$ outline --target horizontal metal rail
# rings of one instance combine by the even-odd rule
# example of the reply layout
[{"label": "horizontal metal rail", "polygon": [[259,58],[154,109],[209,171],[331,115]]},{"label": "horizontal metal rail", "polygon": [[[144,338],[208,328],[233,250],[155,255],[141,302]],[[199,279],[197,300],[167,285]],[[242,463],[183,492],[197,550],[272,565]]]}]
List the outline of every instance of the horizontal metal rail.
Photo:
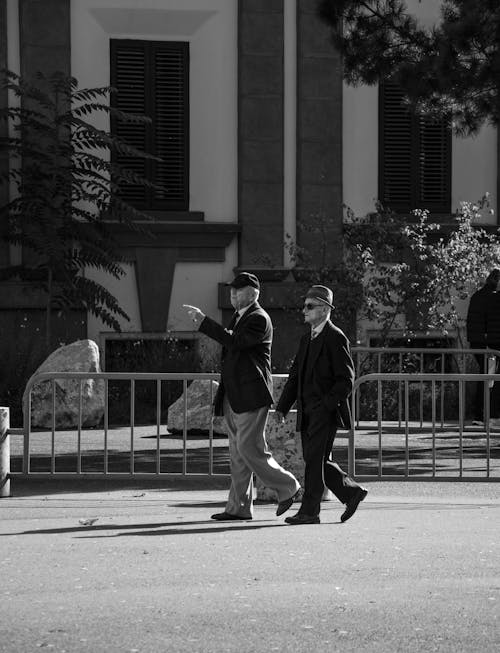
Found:
[{"label": "horizontal metal rail", "polygon": [[[213,416],[207,420],[205,437],[197,436],[199,445],[208,449],[206,472],[193,472],[189,470],[191,458],[196,458],[196,450],[192,456],[187,409],[187,393],[188,383],[196,380],[210,382],[207,403],[207,414],[211,414],[211,408],[214,400],[213,381],[219,381],[220,375],[212,373],[180,373],[78,372],[43,372],[31,378],[26,389],[27,402],[23,419],[24,425],[22,429],[8,429],[11,435],[23,436],[23,454],[22,471],[11,471],[11,476],[38,477],[55,476],[59,478],[75,477],[96,478],[108,477],[117,478],[149,478],[157,476],[187,476],[191,477],[226,476],[230,471],[215,471]],[[57,445],[62,433],[57,427],[57,400],[56,381],[62,388],[64,383],[76,383],[78,388],[78,410],[77,423],[73,429],[66,429],[65,433],[76,432],[76,451],[72,458],[76,458],[74,471],[57,471]],[[166,424],[162,424],[162,382],[182,382],[183,412],[182,433],[172,434],[167,431]],[[84,428],[83,423],[84,406],[83,387],[88,380],[104,385],[103,420],[102,428],[94,429]],[[51,429],[42,430],[32,430],[32,391],[39,383],[48,383],[51,389]],[[117,429],[111,427],[109,421],[110,397],[109,384],[113,382],[120,382],[129,389],[130,399],[128,424]],[[155,423],[142,427],[136,426],[136,389],[139,383],[148,381],[155,382],[154,398],[156,418]],[[42,437],[51,441],[43,443],[49,448],[49,465],[45,471],[34,471],[31,464],[33,440]],[[83,437],[92,440],[91,452],[101,460],[102,471],[87,471],[83,464],[89,448],[83,448]],[[175,466],[177,471],[164,471],[164,462],[172,462],[172,450],[163,450],[161,440],[167,436],[177,443]],[[146,453],[136,451],[138,441],[151,440],[155,438],[155,443]],[[151,462],[151,471],[139,471],[138,463],[141,456]],[[111,471],[111,458],[114,458],[114,467],[121,467],[118,471]],[[219,462],[218,468],[229,466]],[[146,429],[147,434],[138,434]],[[196,465],[201,466],[198,458]]]},{"label": "horizontal metal rail", "polygon": [[[355,362],[356,378],[360,378],[369,373],[411,373],[467,373],[467,363],[472,356],[475,360],[482,358],[482,368],[478,371],[488,373],[488,359],[492,356],[500,358],[500,350],[492,349],[437,348],[375,347],[365,347],[359,346],[352,348],[352,354]],[[402,387],[398,386],[399,425],[402,426],[402,406],[403,402]],[[423,386],[421,386],[419,396],[419,412],[421,425],[423,423]],[[441,393],[440,414],[444,415],[444,402],[443,381],[441,385]],[[355,413],[359,421],[359,393]],[[411,364],[415,369],[406,369]],[[431,364],[434,369],[425,369]],[[458,369],[446,369],[452,366]],[[387,366],[391,369],[383,369]]]},{"label": "horizontal metal rail", "polygon": [[[206,373],[109,373],[46,373],[38,374],[30,380],[27,390],[28,401],[22,429],[9,429],[10,434],[23,439],[22,468],[11,471],[11,476],[43,476],[101,478],[172,476],[219,476],[228,474],[228,464],[227,441],[214,442],[214,422],[208,418],[205,435],[194,442],[190,429],[187,400],[188,383],[196,380],[219,381],[219,375]],[[465,463],[470,449],[469,434],[464,431],[465,384],[475,382],[484,383],[486,388],[491,382],[500,382],[500,375],[453,373],[386,373],[365,374],[355,381],[352,402],[355,418],[348,442],[348,465],[350,473],[358,477],[405,480],[498,480],[492,464],[498,451],[496,435],[491,433],[489,418],[489,402],[485,402],[485,422],[484,437],[474,436],[482,447],[484,470],[471,472]],[[69,471],[59,464],[61,430],[57,429],[57,391],[61,391],[61,382],[79,383],[77,423],[73,431],[76,436],[71,457],[75,464]],[[171,381],[182,382],[183,410],[182,431],[173,436],[162,422],[162,383]],[[83,385],[89,380],[104,384],[103,427],[91,432],[83,423]],[[32,389],[42,381],[51,387],[52,425],[42,433],[31,428]],[[129,424],[121,427],[119,435],[110,423],[110,400],[109,383],[122,382],[130,391]],[[136,389],[142,381],[154,382],[153,398],[156,402],[156,418],[145,435],[142,427],[136,424]],[[412,465],[412,443],[416,429],[427,435],[431,445],[428,451],[430,470],[421,475]],[[356,445],[360,436],[366,440],[368,432],[377,434],[374,454],[374,439],[370,435],[370,455],[376,455],[376,473],[365,474],[356,457]],[[402,443],[403,469],[386,469],[385,434],[390,427],[392,442],[400,438]],[[398,419],[390,421],[385,417],[383,386],[387,383],[398,383]],[[372,395],[372,403],[376,408],[376,417],[372,424],[363,424],[358,401],[370,383],[377,388]],[[440,477],[443,437],[443,428],[456,443],[456,460],[449,461],[448,468]],[[444,420],[444,389],[451,383],[457,384],[457,408],[453,420]],[[37,469],[32,468],[33,447],[43,440],[49,450],[43,457],[47,467],[40,471],[40,456]],[[421,353],[441,355],[446,352],[492,354],[492,350],[426,350]],[[426,396],[425,405],[421,398],[418,417],[411,416],[415,411],[415,384],[419,384],[421,397]],[[88,467],[89,436],[93,455],[99,457],[99,469]],[[213,387],[211,382],[207,404],[213,404]],[[148,442],[148,450],[136,450],[139,443]],[[175,472],[165,464],[173,460],[175,450]],[[203,450],[203,472],[199,471],[201,455],[196,449]],[[102,442],[98,442],[97,431],[102,432]],[[400,353],[393,348],[383,353]],[[404,349],[401,353],[410,354],[414,351]],[[273,375],[276,380],[288,375]],[[196,457],[198,467],[191,464]]]},{"label": "horizontal metal rail", "polygon": [[[359,393],[370,384],[375,384],[377,414],[375,420],[353,420],[348,442],[348,464],[349,474],[359,479],[383,480],[500,481],[500,463],[493,469],[493,462],[500,457],[500,432],[492,433],[489,401],[485,401],[484,427],[469,428],[465,423],[465,383],[484,383],[487,389],[491,383],[500,383],[500,374],[474,374],[370,373],[356,380],[351,398],[353,414],[356,410]],[[383,384],[395,382],[403,389],[403,418],[396,420],[384,419]],[[437,390],[440,383],[458,385],[456,413],[450,420],[437,420],[437,402],[441,400],[440,394]],[[416,384],[422,385],[427,391],[431,414],[428,420],[410,419],[410,387]],[[364,449],[361,462],[357,456],[357,449]],[[371,473],[362,472],[363,467]]]},{"label": "horizontal metal rail", "polygon": [[[475,348],[432,348],[426,347],[418,348],[396,347],[378,347],[356,346],[351,348],[352,353],[354,358],[359,359],[361,354],[368,354],[375,357],[378,362],[377,367],[380,368],[384,358],[397,354],[401,361],[404,356],[409,357],[413,357],[418,356],[419,359],[423,359],[427,356],[434,356],[438,355],[442,360],[448,357],[458,357],[463,361],[467,355],[481,355],[488,357],[489,355],[500,356],[500,350],[495,349]],[[383,371],[378,368],[377,373]]]}]

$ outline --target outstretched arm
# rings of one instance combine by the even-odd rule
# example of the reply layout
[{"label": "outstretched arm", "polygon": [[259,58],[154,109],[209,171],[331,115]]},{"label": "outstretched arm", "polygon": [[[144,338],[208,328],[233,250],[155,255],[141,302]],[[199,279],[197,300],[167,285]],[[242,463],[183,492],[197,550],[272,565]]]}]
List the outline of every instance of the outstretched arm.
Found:
[{"label": "outstretched arm", "polygon": [[199,326],[199,330],[229,349],[241,350],[252,348],[272,338],[269,322],[263,314],[252,314],[243,318],[245,321],[240,327],[233,332],[225,328],[207,316]]}]

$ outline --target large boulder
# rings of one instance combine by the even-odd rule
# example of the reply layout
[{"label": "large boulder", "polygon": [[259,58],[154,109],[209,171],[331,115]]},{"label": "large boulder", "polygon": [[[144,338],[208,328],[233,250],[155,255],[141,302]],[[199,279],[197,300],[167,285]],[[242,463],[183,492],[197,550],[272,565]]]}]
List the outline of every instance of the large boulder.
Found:
[{"label": "large boulder", "polygon": [[[278,424],[274,418],[274,411],[270,411],[266,427],[266,439],[268,447],[276,460],[284,469],[292,473],[303,487],[304,469],[304,463],[302,455],[301,439],[300,434],[296,432],[295,428],[296,424],[296,410],[291,410],[286,417],[284,424]],[[263,486],[259,478],[257,478],[256,488],[257,490],[257,498],[263,500],[276,500],[276,492],[272,489]]]},{"label": "large boulder", "polygon": [[[187,388],[186,396],[187,402],[187,431],[193,433],[208,433],[210,426],[210,422],[212,418],[212,402],[215,397],[219,384],[215,381],[207,379],[196,379]],[[170,432],[183,432],[184,426],[184,393],[168,408],[168,422],[167,427]],[[223,434],[227,434],[227,429],[223,417],[213,417],[213,429],[214,433]]]},{"label": "large boulder", "polygon": [[[100,372],[99,349],[94,341],[86,339],[75,342],[57,349],[42,363],[33,376],[42,372]],[[68,429],[78,427],[78,420],[80,396],[80,382],[76,380],[55,379],[56,408],[55,413],[56,417],[55,424],[57,429]],[[81,382],[82,405],[82,427],[94,427],[99,425],[102,421],[104,413],[104,381],[96,381],[92,379],[86,379]],[[35,384],[31,393],[31,428],[44,428],[51,429],[53,424],[52,417],[53,408],[52,381],[44,381]],[[26,414],[28,403],[27,390],[23,396],[23,406]]]},{"label": "large boulder", "polygon": [[[297,479],[301,485],[296,501],[295,509],[298,509],[303,492],[305,466],[302,455],[301,434],[295,431],[296,421],[296,410],[291,410],[286,417],[283,424],[278,424],[274,418],[273,409],[269,414],[266,430],[266,440],[269,448],[277,462],[286,470],[292,473]],[[259,500],[272,501],[277,501],[277,496],[275,491],[263,485],[257,476],[256,483],[256,495]],[[334,496],[326,487],[321,500],[326,501],[332,500]]]}]

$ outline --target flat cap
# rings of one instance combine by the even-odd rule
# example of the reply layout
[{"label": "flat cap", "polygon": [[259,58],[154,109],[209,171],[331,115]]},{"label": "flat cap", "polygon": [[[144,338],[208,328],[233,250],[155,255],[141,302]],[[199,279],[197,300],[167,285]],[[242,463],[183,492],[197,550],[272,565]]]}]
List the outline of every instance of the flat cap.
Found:
[{"label": "flat cap", "polygon": [[228,285],[236,289],[238,289],[250,286],[260,290],[260,283],[258,279],[254,274],[246,272],[241,272],[235,276],[233,281],[227,284]]}]

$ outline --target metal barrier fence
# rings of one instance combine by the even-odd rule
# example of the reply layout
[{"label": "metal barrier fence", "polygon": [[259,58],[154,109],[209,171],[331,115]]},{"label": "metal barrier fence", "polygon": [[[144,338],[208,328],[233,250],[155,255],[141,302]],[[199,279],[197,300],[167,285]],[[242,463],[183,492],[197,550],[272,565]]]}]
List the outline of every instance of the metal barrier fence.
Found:
[{"label": "metal barrier fence", "polygon": [[[210,382],[207,403],[207,416],[213,401],[213,381],[219,381],[219,374],[137,373],[42,373],[31,379],[26,394],[28,398],[22,429],[9,428],[8,433],[15,441],[11,447],[11,458],[14,463],[8,476],[55,476],[59,478],[81,476],[88,478],[146,477],[171,475],[192,476],[219,476],[229,474],[229,458],[226,437],[214,432],[214,422],[209,416],[203,434],[192,435],[188,416],[187,389],[190,382],[197,380]],[[489,402],[485,401],[485,422],[484,439],[475,432],[475,459],[478,459],[477,447],[480,443],[485,453],[484,473],[476,469],[473,473],[464,462],[470,450],[470,432],[464,430],[465,384],[471,382],[488,384],[500,380],[500,375],[453,373],[397,373],[379,372],[357,377],[352,397],[354,425],[349,437],[346,462],[351,473],[358,478],[376,478],[404,480],[437,479],[439,470],[446,466],[443,479],[497,480],[491,463],[497,458],[496,435],[490,433]],[[486,365],[488,356],[500,353],[492,350],[373,348],[353,348],[358,370],[362,353],[375,356],[379,370],[383,367],[385,356],[392,356],[391,365],[395,359],[401,369],[409,356],[417,355],[419,369],[425,366],[425,355],[431,355],[444,368],[450,355],[460,358],[465,368],[465,356],[472,354],[483,356]],[[76,425],[71,432],[61,433],[56,420],[58,382],[78,384],[78,416]],[[103,413],[102,428],[90,429],[83,425],[83,384],[89,381],[103,384]],[[172,382],[181,383],[176,394],[183,397],[183,424],[180,432],[170,433],[163,417],[162,384]],[[32,429],[31,399],[33,387],[43,381],[50,386],[52,426],[41,431]],[[110,425],[110,383],[119,382],[129,387],[128,425]],[[145,426],[136,424],[136,388],[145,381],[154,385],[155,418]],[[411,453],[410,438],[420,428],[420,442],[428,435],[432,443],[428,452],[429,462],[425,474],[414,473],[410,465]],[[384,432],[391,429],[390,440],[401,456],[402,464],[394,462],[388,474],[384,464]],[[375,467],[356,461],[356,444],[361,436],[376,461]],[[442,453],[444,436],[453,444],[456,432],[457,466],[451,459],[444,465]],[[454,412],[451,419],[444,414],[451,406],[445,390],[453,383],[457,384]],[[383,385],[393,383],[389,393],[394,414],[389,417],[383,414],[385,398]],[[370,418],[363,414],[367,404],[376,408],[376,415]],[[398,436],[403,437],[403,447],[396,443]],[[375,383],[375,391],[368,392],[371,384]],[[283,379],[287,375],[273,375]]]},{"label": "metal barrier fence", "polygon": [[[493,432],[490,422],[490,401],[485,402],[484,426],[465,425],[465,383],[484,383],[486,388],[493,383],[500,383],[500,374],[372,374],[365,375],[355,381],[353,393],[351,399],[354,412],[359,402],[361,391],[366,389],[368,384],[376,384],[376,420],[353,420],[348,443],[348,466],[349,474],[363,480],[434,480],[500,481],[500,427]],[[383,385],[391,383],[402,387],[404,416],[401,422],[384,416]],[[455,420],[437,419],[438,400],[442,399],[440,388],[446,388],[453,384],[457,385],[458,404],[450,409],[455,415]],[[410,388],[416,384],[420,385],[426,394],[426,408],[430,413],[424,421],[411,419]]]},{"label": "metal barrier fence", "polygon": [[[374,347],[352,347],[352,353],[355,365],[357,380],[369,373],[385,374],[399,373],[412,373],[417,374],[432,373],[447,374],[468,372],[467,368],[472,362],[471,357],[482,359],[482,373],[489,373],[488,362],[489,358],[494,356],[500,360],[500,350],[488,349],[436,348]],[[398,424],[402,425],[402,386],[398,385],[398,399],[399,411]],[[419,396],[420,422],[422,425],[424,420],[423,401],[423,387],[421,384]],[[358,392],[355,407],[356,420],[358,425],[361,413],[360,406],[360,396]],[[444,392],[441,392],[440,414],[444,416]],[[442,387],[445,381],[441,381]]]},{"label": "metal barrier fence", "polygon": [[[214,400],[213,381],[219,381],[219,374],[187,373],[83,373],[40,373],[30,380],[26,393],[28,401],[24,409],[24,427],[20,429],[9,429],[10,435],[23,437],[22,468],[11,470],[10,477],[21,476],[84,476],[88,478],[117,477],[147,477],[168,475],[197,476],[227,475],[230,471],[217,471],[214,467],[215,436],[213,419],[207,419],[206,432],[200,443],[199,433],[195,444],[207,449],[206,463],[202,472],[189,472],[189,451],[192,447],[188,433],[187,387],[190,381],[208,381],[207,414]],[[73,429],[61,432],[57,424],[57,381],[79,383],[77,423]],[[181,433],[173,434],[169,433],[162,419],[162,383],[182,382],[182,391],[177,393],[183,398],[183,427]],[[96,429],[84,428],[83,421],[84,407],[83,386],[86,381],[103,384],[103,427]],[[45,430],[32,430],[32,391],[34,386],[43,382],[50,384],[52,427]],[[112,427],[109,422],[110,400],[110,385],[113,381],[124,383],[129,389],[129,424]],[[135,417],[137,409],[136,388],[142,382],[151,382],[155,384],[156,419],[147,425],[137,426]],[[76,432],[75,454],[68,453],[72,432]],[[149,439],[147,451],[135,451],[139,438],[142,444]],[[162,448],[162,441],[168,437],[175,447]],[[66,456],[63,472],[57,469],[57,461]],[[169,451],[176,454],[169,457],[175,462],[165,471]],[[33,469],[32,459],[38,451],[37,469]],[[45,469],[40,470],[40,458],[49,462]],[[84,463],[91,456],[92,464],[85,469]],[[68,471],[69,456],[75,468]],[[142,472],[139,468],[149,467],[150,471]],[[228,466],[219,463],[218,470]],[[146,457],[149,465],[144,464]]]}]

